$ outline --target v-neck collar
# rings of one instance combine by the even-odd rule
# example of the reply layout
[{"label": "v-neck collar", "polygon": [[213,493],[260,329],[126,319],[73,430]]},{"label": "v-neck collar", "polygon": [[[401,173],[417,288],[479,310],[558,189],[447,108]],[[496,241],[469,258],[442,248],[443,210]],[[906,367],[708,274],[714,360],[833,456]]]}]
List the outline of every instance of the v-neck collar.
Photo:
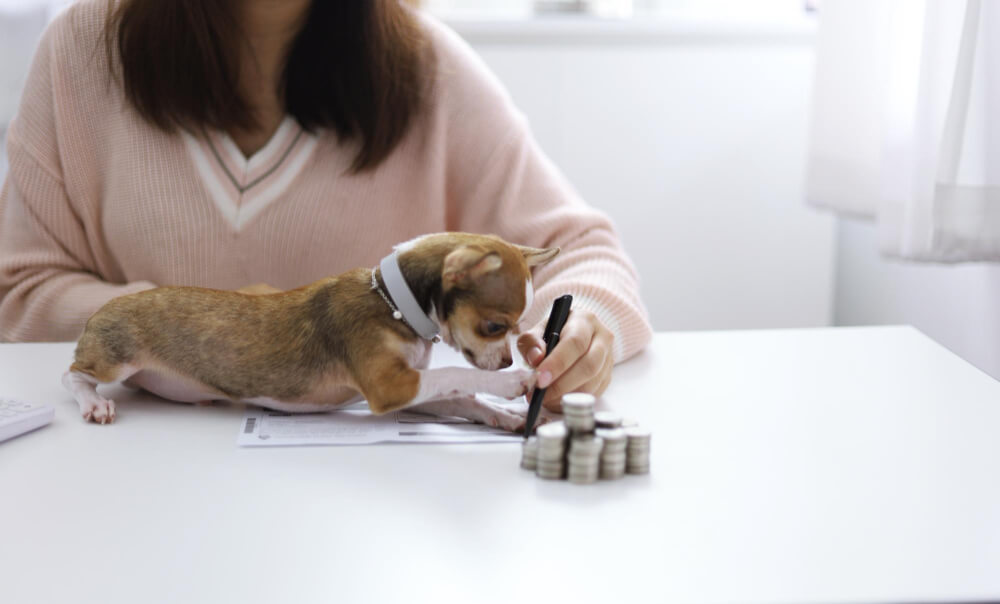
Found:
[{"label": "v-neck collar", "polygon": [[293,118],[286,116],[264,147],[247,158],[227,133],[216,131],[204,131],[198,139],[185,131],[184,135],[186,148],[211,198],[222,214],[238,231],[270,203],[282,195],[305,165],[317,143],[317,137],[304,131]]},{"label": "v-neck collar", "polygon": [[286,116],[264,146],[249,157],[245,156],[228,133],[218,131],[206,132],[206,138],[215,158],[219,163],[234,186],[242,193],[250,189],[261,182],[269,175],[279,168],[301,135],[303,131],[291,117]]}]

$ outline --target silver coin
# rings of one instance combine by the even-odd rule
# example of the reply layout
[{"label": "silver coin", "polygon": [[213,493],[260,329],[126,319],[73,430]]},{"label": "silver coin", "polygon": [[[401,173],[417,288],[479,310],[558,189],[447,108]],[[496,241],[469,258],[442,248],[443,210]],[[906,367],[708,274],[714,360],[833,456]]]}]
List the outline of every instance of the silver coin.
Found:
[{"label": "silver coin", "polygon": [[562,439],[569,435],[565,424],[562,422],[553,422],[537,427],[536,434],[541,444],[548,440],[557,439]]},{"label": "silver coin", "polygon": [[651,430],[637,426],[632,426],[625,428],[626,434],[630,440],[634,439],[639,440],[647,440],[651,438]]},{"label": "silver coin", "polygon": [[588,435],[581,436],[576,436],[570,440],[570,451],[600,451],[603,446],[603,441],[600,437]]},{"label": "silver coin", "polygon": [[638,475],[649,474],[651,469],[647,466],[643,468],[634,468],[630,467],[626,469],[627,474]]},{"label": "silver coin", "polygon": [[546,439],[540,441],[538,447],[537,445],[537,450],[550,450],[563,449],[565,446],[565,441],[562,439]]},{"label": "silver coin", "polygon": [[618,414],[611,411],[601,411],[595,413],[595,419],[599,427],[604,428],[616,428],[622,425],[623,418]]},{"label": "silver coin", "polygon": [[[627,436],[624,430],[620,428],[614,428],[598,427],[595,433],[609,443],[620,443],[624,446],[627,442]],[[596,423],[600,424],[599,419]]]},{"label": "silver coin", "polygon": [[578,392],[563,394],[561,401],[564,406],[578,407],[583,406],[583,407],[592,406],[596,403],[596,398],[593,394]]}]

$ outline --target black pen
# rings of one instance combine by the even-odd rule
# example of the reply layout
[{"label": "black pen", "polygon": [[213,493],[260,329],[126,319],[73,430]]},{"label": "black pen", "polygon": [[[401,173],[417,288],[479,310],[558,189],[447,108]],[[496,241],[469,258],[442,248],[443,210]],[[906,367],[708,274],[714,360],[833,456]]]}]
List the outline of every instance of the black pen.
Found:
[{"label": "black pen", "polygon": [[[543,334],[543,339],[546,344],[545,358],[549,355],[559,342],[561,331],[569,315],[572,302],[572,296],[567,294],[560,297],[555,300]],[[532,396],[526,420],[523,438],[527,439],[531,434],[541,408],[546,388],[536,388]]]}]

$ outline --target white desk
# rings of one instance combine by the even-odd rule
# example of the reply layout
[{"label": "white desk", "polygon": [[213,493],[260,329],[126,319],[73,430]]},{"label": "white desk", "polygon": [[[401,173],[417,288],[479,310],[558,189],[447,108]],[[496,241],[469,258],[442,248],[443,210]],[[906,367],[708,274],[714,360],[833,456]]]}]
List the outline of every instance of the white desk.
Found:
[{"label": "white desk", "polygon": [[120,419],[112,426],[85,424],[58,380],[71,355],[71,344],[0,345],[0,383],[5,393],[57,405],[56,421],[47,428],[0,445],[0,602],[386,602],[390,601],[533,602],[869,602],[998,599],[1000,595],[1000,385],[910,327],[883,328],[658,334],[650,351],[620,367],[606,401],[654,429],[651,476],[589,486],[542,481],[520,469],[517,445],[409,445],[326,448],[240,449],[234,445],[242,412],[238,407],[196,407],[162,402],[137,394],[119,403]]}]

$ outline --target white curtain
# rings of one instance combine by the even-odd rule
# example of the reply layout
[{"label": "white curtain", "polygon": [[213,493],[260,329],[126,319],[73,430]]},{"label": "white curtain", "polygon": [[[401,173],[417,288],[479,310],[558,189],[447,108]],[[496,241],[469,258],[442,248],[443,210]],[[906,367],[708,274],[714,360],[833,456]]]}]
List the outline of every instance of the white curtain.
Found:
[{"label": "white curtain", "polygon": [[1000,110],[1000,0],[824,0],[821,10],[806,198],[813,205],[877,220],[882,253],[905,259],[948,262],[1000,259],[1000,119],[990,120],[991,111]]}]

